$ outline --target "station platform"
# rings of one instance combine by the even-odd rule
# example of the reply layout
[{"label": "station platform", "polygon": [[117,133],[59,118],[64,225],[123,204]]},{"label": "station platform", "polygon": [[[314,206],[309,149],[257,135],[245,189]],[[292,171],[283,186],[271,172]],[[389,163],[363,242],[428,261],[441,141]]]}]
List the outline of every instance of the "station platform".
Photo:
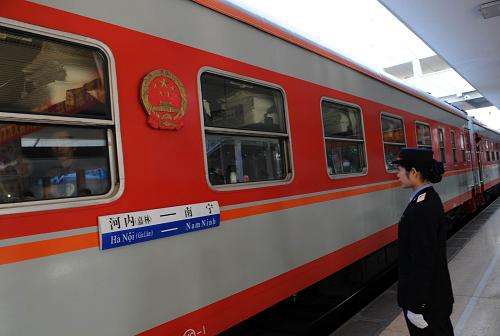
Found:
[{"label": "station platform", "polygon": [[[456,336],[500,336],[500,197],[453,236],[447,241],[448,251],[449,269],[453,286],[455,301],[451,318]],[[333,333],[331,336],[369,336],[373,335],[388,336],[409,336],[401,309],[396,304],[396,283]]]}]

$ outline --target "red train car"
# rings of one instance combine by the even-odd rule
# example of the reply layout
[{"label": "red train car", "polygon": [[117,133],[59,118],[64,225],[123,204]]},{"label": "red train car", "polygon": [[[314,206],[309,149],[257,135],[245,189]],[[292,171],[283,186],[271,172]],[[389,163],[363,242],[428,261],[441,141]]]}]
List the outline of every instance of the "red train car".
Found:
[{"label": "red train car", "polygon": [[205,1],[98,1],[70,2],[53,0],[29,1],[5,0],[0,10],[0,293],[0,335],[166,335],[217,334],[384,247],[396,240],[396,223],[410,193],[400,187],[390,162],[405,145],[433,148],[436,158],[445,161],[446,175],[437,188],[449,212],[466,205],[469,210],[483,203],[485,195],[499,189],[499,134],[468,118],[466,114],[423,94],[403,86],[221,2]]}]

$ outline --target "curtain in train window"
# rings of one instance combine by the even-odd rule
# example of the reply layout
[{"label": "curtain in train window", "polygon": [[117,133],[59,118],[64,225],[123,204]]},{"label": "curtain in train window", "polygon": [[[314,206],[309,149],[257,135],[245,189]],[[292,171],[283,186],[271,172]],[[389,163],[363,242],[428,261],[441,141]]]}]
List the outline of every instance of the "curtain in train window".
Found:
[{"label": "curtain in train window", "polygon": [[384,148],[385,161],[387,170],[397,170],[397,166],[392,164],[392,160],[393,161],[397,159],[402,148],[406,146],[404,126],[403,120],[392,116],[382,115],[381,118],[383,138]]},{"label": "curtain in train window", "polygon": [[279,90],[273,88],[250,82],[206,72],[201,75],[202,102],[204,119],[208,176],[210,183],[215,186],[233,184],[285,180],[289,176],[290,170],[288,148],[288,138],[285,115],[283,96]]},{"label": "curtain in train window", "polygon": [[433,150],[432,149],[432,141],[430,128],[429,126],[424,124],[416,123],[417,139],[417,146],[420,148],[425,148]]},{"label": "curtain in train window", "polygon": [[328,172],[330,175],[353,174],[358,174],[366,172],[366,163],[361,115],[361,111],[358,107],[325,100],[322,103],[322,115],[323,121]]},{"label": "curtain in train window", "polygon": [[438,129],[438,138],[440,154],[441,161],[442,163],[446,163],[445,146],[444,137],[444,133],[443,129]]},{"label": "curtain in train window", "polygon": [[106,119],[111,119],[106,82],[106,59],[97,48],[85,47],[64,42],[58,42],[52,39],[0,28],[0,111],[7,112],[56,115],[61,116]]}]

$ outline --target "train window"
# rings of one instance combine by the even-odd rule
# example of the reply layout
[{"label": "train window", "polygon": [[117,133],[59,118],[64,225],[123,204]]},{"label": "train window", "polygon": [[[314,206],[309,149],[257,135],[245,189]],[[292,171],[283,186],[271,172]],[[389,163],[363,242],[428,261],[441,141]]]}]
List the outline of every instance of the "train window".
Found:
[{"label": "train window", "polygon": [[451,142],[452,154],[453,158],[453,162],[456,163],[458,162],[456,152],[457,151],[456,144],[455,133],[454,131],[450,131]]},{"label": "train window", "polygon": [[115,162],[113,137],[116,132],[112,116],[108,80],[108,66],[104,52],[95,47],[68,42],[9,28],[0,27],[0,131],[0,204],[10,207],[10,203],[26,203],[30,205],[37,201],[55,201],[34,204],[51,204],[58,200],[62,202],[79,200],[83,197],[95,197],[107,195],[115,184]]},{"label": "train window", "polygon": [[397,170],[396,166],[392,164],[392,161],[396,160],[402,148],[406,146],[404,125],[403,120],[397,117],[382,114],[381,116],[382,134],[383,140],[386,169],[390,171]]},{"label": "train window", "polygon": [[446,163],[445,146],[444,137],[444,133],[443,129],[438,129],[438,138],[440,155],[441,161],[442,163]]},{"label": "train window", "polygon": [[329,175],[356,174],[362,174],[366,173],[367,169],[364,145],[364,141],[361,110],[359,107],[342,103],[324,100],[322,102],[322,114],[324,131],[326,155]]},{"label": "train window", "polygon": [[0,111],[5,112],[52,115],[75,117],[105,119],[111,119],[111,115],[107,97],[106,60],[101,51],[95,48],[82,46],[21,32],[0,28],[0,104]]},{"label": "train window", "polygon": [[471,145],[470,140],[466,142],[466,150],[467,158],[467,162],[471,162],[472,160],[472,156]]},{"label": "train window", "polygon": [[468,161],[466,159],[466,147],[465,134],[463,133],[461,133],[460,141],[461,145],[462,158],[462,162],[466,163],[464,162]]},{"label": "train window", "polygon": [[109,165],[106,130],[101,128],[88,128],[61,126],[40,125],[0,122],[1,141],[0,148],[0,202],[5,203],[66,198],[106,194],[110,188]]},{"label": "train window", "polygon": [[490,152],[488,151],[486,151],[486,160],[489,161],[490,161]]},{"label": "train window", "polygon": [[210,183],[215,186],[231,184],[285,180],[290,175],[288,145],[289,138],[286,125],[283,94],[278,89],[242,80],[206,72],[201,75],[202,106],[204,119],[208,176]]},{"label": "train window", "polygon": [[286,134],[286,129],[283,102],[283,96],[279,90],[240,80],[224,77],[209,73],[203,73],[202,78],[203,104],[205,127],[209,127],[267,132],[275,132]]},{"label": "train window", "polygon": [[417,140],[417,146],[420,148],[425,148],[433,150],[432,149],[432,140],[430,128],[428,125],[417,122],[416,124]]}]

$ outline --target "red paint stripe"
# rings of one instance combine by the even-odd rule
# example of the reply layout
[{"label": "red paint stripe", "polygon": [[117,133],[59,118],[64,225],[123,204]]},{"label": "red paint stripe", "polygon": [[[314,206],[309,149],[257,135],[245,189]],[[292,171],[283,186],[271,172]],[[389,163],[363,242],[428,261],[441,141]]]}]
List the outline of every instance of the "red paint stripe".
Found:
[{"label": "red paint stripe", "polygon": [[388,244],[397,238],[397,226],[394,225],[368,237],[281,275],[207,306],[159,326],[141,333],[142,336],[165,335],[183,335],[186,330],[190,329],[201,330],[204,326],[208,335],[215,335],[305,288],[319,281],[352,263]]},{"label": "red paint stripe", "polygon": [[454,208],[455,208],[461,205],[472,198],[472,190],[470,191],[465,193],[458,196],[447,201],[443,204],[445,212],[447,212]]},{"label": "red paint stripe", "polygon": [[[0,265],[24,261],[27,260],[76,251],[89,248],[97,248],[99,245],[97,233],[89,233],[74,236],[50,239],[34,242],[18,244],[4,247],[0,247]],[[286,201],[282,201],[268,204],[231,210],[221,211],[221,219],[224,221],[278,211],[300,206],[334,200],[392,188],[399,186],[399,181],[384,185],[379,185],[322,195],[307,197],[300,199]],[[460,205],[472,197],[471,192],[467,192],[444,203],[445,212]],[[489,183],[490,187],[494,184],[500,183],[500,178]]]},{"label": "red paint stripe", "polygon": [[482,163],[483,168],[492,168],[499,165],[498,163]]},{"label": "red paint stripe", "polygon": [[[34,242],[13,245],[0,248],[0,265],[49,256],[89,248],[94,248],[99,246],[98,237],[97,233],[85,234],[67,237],[50,239]],[[263,205],[253,206],[231,210],[221,211],[221,220],[223,221],[262,214],[310,204],[354,196],[387,189],[399,186],[399,182],[394,182],[388,184],[364,187],[346,191],[341,191],[317,196],[307,197],[286,201],[281,201]]]},{"label": "red paint stripe", "polygon": [[484,186],[484,190],[487,190],[491,188],[500,183],[500,178],[498,178],[494,180],[486,183]]},{"label": "red paint stripe", "polygon": [[468,168],[464,169],[456,170],[446,171],[444,175],[445,177],[458,175],[463,174],[470,172],[472,172],[472,170],[471,168]]}]

